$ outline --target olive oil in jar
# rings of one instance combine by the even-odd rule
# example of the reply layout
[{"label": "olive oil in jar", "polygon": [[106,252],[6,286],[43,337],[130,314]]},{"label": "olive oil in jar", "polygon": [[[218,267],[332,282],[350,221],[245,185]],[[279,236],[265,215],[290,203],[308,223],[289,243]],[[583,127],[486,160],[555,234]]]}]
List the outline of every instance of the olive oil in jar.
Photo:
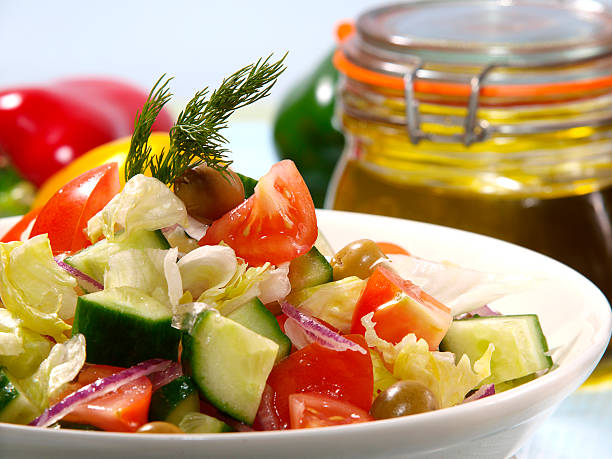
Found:
[{"label": "olive oil in jar", "polygon": [[417,0],[408,3],[385,6],[361,14],[355,25],[354,32],[339,45],[333,60],[342,76],[339,84],[336,113],[346,139],[344,152],[336,168],[326,199],[326,206],[335,209],[380,214],[433,223],[481,233],[531,248],[565,263],[586,275],[612,300],[612,9],[602,2],[594,9],[578,2],[526,1]]}]

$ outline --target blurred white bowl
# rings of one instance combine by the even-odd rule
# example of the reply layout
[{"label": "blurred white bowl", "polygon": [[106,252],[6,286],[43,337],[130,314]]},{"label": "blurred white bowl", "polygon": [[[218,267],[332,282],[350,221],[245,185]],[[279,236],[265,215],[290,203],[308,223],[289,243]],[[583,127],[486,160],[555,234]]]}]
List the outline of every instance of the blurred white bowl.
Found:
[{"label": "blurred white bowl", "polygon": [[[564,399],[579,387],[592,371],[606,348],[612,329],[612,314],[606,298],[590,281],[566,266],[535,252],[494,239],[448,228],[392,218],[324,210],[318,212],[320,228],[336,250],[354,239],[366,238],[399,243],[416,255],[437,260],[449,260],[466,267],[498,272],[526,274],[547,279],[528,291],[510,295],[493,303],[493,307],[504,313],[537,313],[558,367],[544,376],[517,388],[488,398],[442,410],[400,418],[363,424],[308,430],[201,435],[143,435],[77,431],[55,431],[0,423],[0,456],[10,458],[29,457],[94,458],[111,457],[150,458],[188,457],[335,458],[353,457],[372,458],[506,458],[515,453]],[[5,222],[0,221],[0,235]]]}]

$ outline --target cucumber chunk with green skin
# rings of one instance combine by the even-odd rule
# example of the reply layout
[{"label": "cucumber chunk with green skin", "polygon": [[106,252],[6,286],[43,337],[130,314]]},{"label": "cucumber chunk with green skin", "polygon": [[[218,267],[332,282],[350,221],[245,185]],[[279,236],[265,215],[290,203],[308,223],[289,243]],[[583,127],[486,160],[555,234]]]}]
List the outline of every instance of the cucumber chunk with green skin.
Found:
[{"label": "cucumber chunk with green skin", "polygon": [[198,389],[193,379],[188,376],[182,376],[177,378],[155,391],[152,395],[149,414],[149,421],[163,421],[177,425],[186,414],[191,412],[198,411],[200,406]]},{"label": "cucumber chunk with green skin", "polygon": [[290,261],[288,277],[293,291],[304,289],[333,281],[333,268],[327,260],[314,245],[308,252]]},{"label": "cucumber chunk with green skin", "polygon": [[128,249],[169,249],[170,245],[160,230],[154,231],[136,231],[126,239],[119,242],[109,242],[105,238],[67,258],[63,261],[99,282],[103,284],[104,278],[104,273],[110,257],[116,253]]},{"label": "cucumber chunk with green skin", "polygon": [[224,422],[218,419],[199,412],[192,412],[185,415],[178,425],[180,429],[187,433],[217,433],[232,432],[235,430]]},{"label": "cucumber chunk with green skin", "polygon": [[40,413],[36,406],[31,402],[17,383],[15,378],[4,368],[0,366],[0,422],[27,424],[37,417]]},{"label": "cucumber chunk with green skin", "polygon": [[292,344],[290,340],[282,331],[275,316],[263,304],[259,299],[255,298],[230,313],[227,317],[257,333],[277,343],[279,347],[278,353],[276,359],[277,362],[286,357],[290,353]]},{"label": "cucumber chunk with green skin", "polygon": [[254,194],[254,190],[256,185],[257,185],[258,181],[252,178],[239,173],[235,173],[240,179],[242,181],[245,194],[245,199],[247,199],[252,195]]},{"label": "cucumber chunk with green skin", "polygon": [[206,310],[198,317],[191,332],[184,335],[182,361],[191,374],[203,396],[218,409],[243,422],[252,425],[257,412],[266,381],[275,361],[278,350],[278,344],[258,334],[238,323],[212,310]]},{"label": "cucumber chunk with green skin", "polygon": [[92,363],[128,367],[151,358],[162,358],[176,361],[178,357],[178,349],[181,333],[171,326],[172,315],[166,306],[140,290],[130,287],[118,287],[84,295],[78,298],[72,331],[73,335],[82,333],[86,339],[87,362]]},{"label": "cucumber chunk with green skin", "polygon": [[538,371],[550,368],[553,363],[551,358],[547,355],[548,346],[537,316],[532,314],[529,315],[519,315],[480,317],[454,321],[440,345],[440,350],[453,352],[458,359],[465,353],[473,363],[481,357],[488,347],[489,343],[493,343],[495,347],[491,361],[491,376],[485,379],[481,384],[496,384],[524,377]]}]

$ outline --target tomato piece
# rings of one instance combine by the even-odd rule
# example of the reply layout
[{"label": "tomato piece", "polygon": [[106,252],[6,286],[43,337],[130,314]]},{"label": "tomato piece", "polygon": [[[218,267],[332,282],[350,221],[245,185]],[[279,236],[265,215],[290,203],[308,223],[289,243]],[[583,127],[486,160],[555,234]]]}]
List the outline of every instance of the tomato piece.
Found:
[{"label": "tomato piece", "polygon": [[[118,388],[114,391],[78,406],[70,413],[63,418],[66,421],[82,424],[92,425],[106,431],[127,432],[134,432],[142,425],[148,422],[148,414],[152,391],[152,386],[150,380],[144,376]],[[104,378],[123,370],[123,368],[104,365],[97,365],[87,364],[80,372],[76,382],[69,384],[66,391],[62,393],[60,399],[86,385],[91,383],[100,378]]]},{"label": "tomato piece", "polygon": [[40,212],[41,208],[30,210],[27,214],[26,214],[12,227],[5,233],[0,242],[5,242],[20,241],[24,233]]},{"label": "tomato piece", "polygon": [[316,393],[300,393],[289,395],[290,427],[294,429],[323,427],[367,422],[376,420],[369,413],[345,401],[335,399]]},{"label": "tomato piece", "polygon": [[293,162],[289,160],[284,160],[272,166],[269,172],[260,179],[253,195],[241,204],[212,223],[204,237],[199,241],[200,245],[215,245],[222,241],[232,247],[238,256],[255,266],[270,262],[275,265],[289,261],[307,252],[314,245],[318,232],[314,205],[307,187]]},{"label": "tomato piece", "polygon": [[31,236],[47,233],[54,254],[77,251],[91,244],[85,233],[88,220],[105,206],[120,190],[120,184],[117,163],[111,163],[94,168],[71,181],[55,193],[44,206],[41,210],[32,229]]},{"label": "tomato piece", "polygon": [[394,254],[410,255],[410,253],[402,247],[394,243],[388,242],[376,242],[376,243],[383,253],[387,255]]},{"label": "tomato piece", "polygon": [[[373,380],[372,362],[368,351],[364,354],[357,351],[347,350],[339,352],[313,343],[291,354],[272,369],[267,381],[272,393],[263,398],[254,425],[255,429],[265,429],[274,424],[281,429],[287,429],[290,423],[289,398],[291,394],[307,392],[320,394],[350,403],[367,412],[372,404]],[[367,349],[365,339],[358,335],[347,335],[347,337]]]},{"label": "tomato piece", "polygon": [[451,310],[408,280],[403,279],[393,272],[382,266],[378,266],[368,280],[355,308],[352,319],[351,332],[363,334],[366,330],[361,323],[361,318],[374,311],[372,321],[376,323],[375,330],[380,338],[395,344],[408,334],[413,333],[419,338],[425,339],[429,345],[430,350],[436,349],[449,328],[452,321]]}]

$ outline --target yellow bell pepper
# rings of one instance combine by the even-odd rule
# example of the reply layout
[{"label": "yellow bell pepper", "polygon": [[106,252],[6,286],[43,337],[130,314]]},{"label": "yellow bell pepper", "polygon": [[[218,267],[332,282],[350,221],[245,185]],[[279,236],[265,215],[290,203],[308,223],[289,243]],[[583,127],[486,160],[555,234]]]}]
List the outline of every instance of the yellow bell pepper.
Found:
[{"label": "yellow bell pepper", "polygon": [[[119,173],[122,187],[124,183],[124,167],[127,154],[129,150],[130,142],[131,137],[125,137],[99,146],[80,156],[65,167],[46,180],[39,189],[34,202],[32,208],[42,207],[60,188],[73,179],[85,172],[97,166],[111,162],[117,162],[119,167]],[[162,148],[167,151],[169,147],[169,137],[167,132],[153,132],[149,139],[149,144],[152,148],[152,154],[157,154],[161,152]],[[145,174],[149,175],[147,170]]]}]

